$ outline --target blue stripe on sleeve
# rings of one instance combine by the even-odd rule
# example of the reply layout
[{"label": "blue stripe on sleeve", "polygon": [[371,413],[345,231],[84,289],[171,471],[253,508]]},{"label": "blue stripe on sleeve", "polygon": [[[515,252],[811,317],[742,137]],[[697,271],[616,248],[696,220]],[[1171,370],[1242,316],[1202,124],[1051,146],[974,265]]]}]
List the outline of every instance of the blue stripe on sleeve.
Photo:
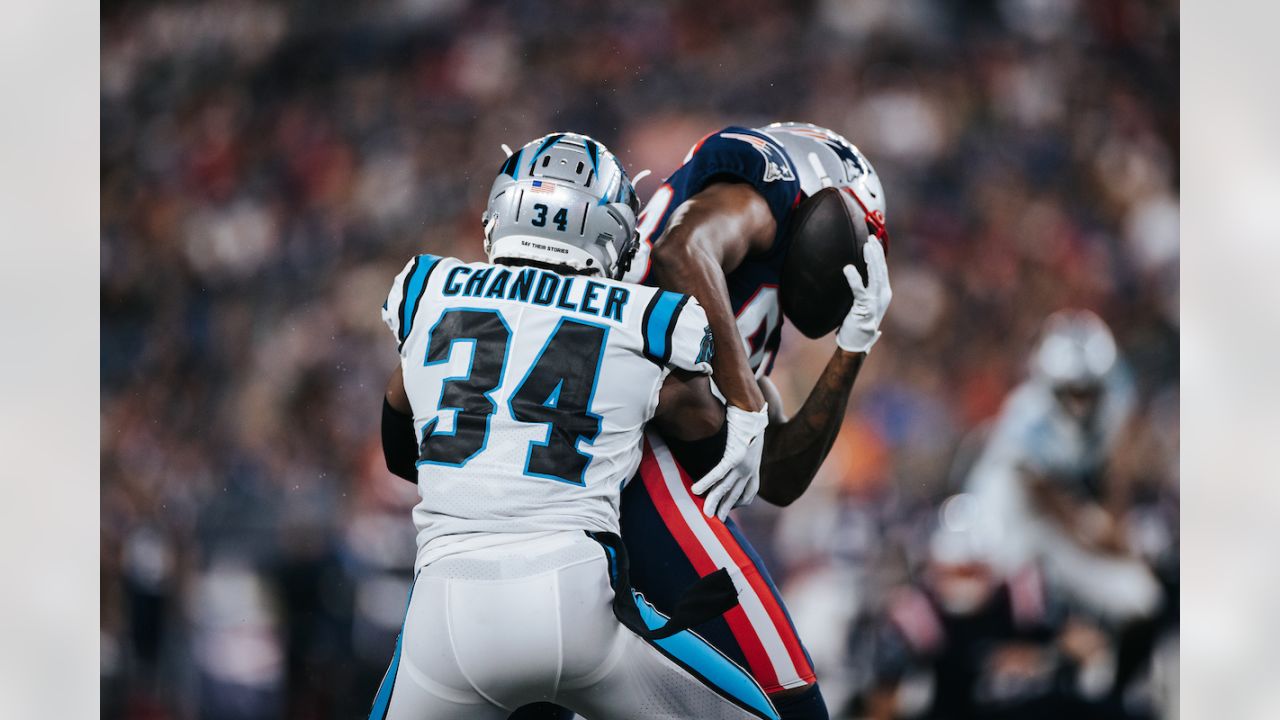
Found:
[{"label": "blue stripe on sleeve", "polygon": [[409,337],[416,308],[424,289],[427,278],[439,259],[438,257],[424,254],[420,256],[420,261],[415,269],[406,286],[403,306],[404,310],[400,325],[401,332],[400,337],[402,343]]},{"label": "blue stripe on sleeve", "polygon": [[[684,630],[666,638],[651,641],[667,654],[716,688],[720,692],[737,700],[741,705],[752,710],[759,717],[775,720],[779,717],[771,702],[758,684],[740,667],[692,631]],[[632,594],[646,627],[652,630],[661,628],[668,620],[637,594]]]},{"label": "blue stripe on sleeve", "polygon": [[684,296],[680,293],[661,291],[661,295],[654,304],[645,329],[645,339],[652,356],[665,362],[669,354],[669,349],[667,345],[667,337],[671,334],[669,330],[675,312]]}]

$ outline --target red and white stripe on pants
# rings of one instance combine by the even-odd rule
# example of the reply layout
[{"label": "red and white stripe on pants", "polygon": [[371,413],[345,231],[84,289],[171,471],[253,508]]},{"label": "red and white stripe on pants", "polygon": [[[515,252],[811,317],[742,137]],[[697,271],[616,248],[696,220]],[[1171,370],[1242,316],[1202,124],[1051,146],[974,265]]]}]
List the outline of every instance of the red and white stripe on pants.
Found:
[{"label": "red and white stripe on pants", "polygon": [[749,664],[750,672],[768,693],[805,686],[815,681],[814,672],[781,604],[768,583],[728,528],[717,518],[708,518],[703,512],[703,498],[690,492],[691,480],[661,439],[647,433],[640,468],[640,477],[663,521],[699,574],[704,576],[722,567],[728,570],[739,592],[739,604],[724,615]]}]

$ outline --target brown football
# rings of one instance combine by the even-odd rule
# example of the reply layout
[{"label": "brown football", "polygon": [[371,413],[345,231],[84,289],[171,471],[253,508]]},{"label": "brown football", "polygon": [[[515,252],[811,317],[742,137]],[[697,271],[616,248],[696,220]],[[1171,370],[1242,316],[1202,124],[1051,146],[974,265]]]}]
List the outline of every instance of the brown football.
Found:
[{"label": "brown football", "polygon": [[779,288],[781,306],[786,317],[807,337],[819,338],[835,330],[847,314],[852,304],[852,295],[843,273],[843,266],[853,264],[865,282],[868,276],[862,249],[868,238],[866,223],[860,216],[856,216],[837,188],[824,188],[802,202],[790,218],[786,235],[788,246]]}]

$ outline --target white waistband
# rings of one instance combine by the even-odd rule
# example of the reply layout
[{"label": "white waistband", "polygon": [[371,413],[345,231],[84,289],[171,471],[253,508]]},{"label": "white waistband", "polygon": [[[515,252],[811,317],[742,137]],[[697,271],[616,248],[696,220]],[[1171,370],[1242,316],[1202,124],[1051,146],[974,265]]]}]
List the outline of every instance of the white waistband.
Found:
[{"label": "white waistband", "polygon": [[552,531],[535,533],[487,534],[484,538],[472,537],[452,543],[440,548],[427,548],[440,551],[422,569],[422,575],[428,576],[475,580],[499,580],[531,577],[595,558],[604,559],[604,552],[601,546],[582,531]]}]

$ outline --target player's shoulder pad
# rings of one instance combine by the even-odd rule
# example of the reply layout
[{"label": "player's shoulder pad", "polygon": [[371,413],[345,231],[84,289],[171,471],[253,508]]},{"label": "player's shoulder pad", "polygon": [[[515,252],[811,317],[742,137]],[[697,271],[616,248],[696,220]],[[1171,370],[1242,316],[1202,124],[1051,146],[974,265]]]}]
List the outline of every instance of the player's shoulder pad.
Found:
[{"label": "player's shoulder pad", "polygon": [[662,290],[655,290],[646,307],[642,317],[642,334],[644,355],[660,366],[672,366],[691,371],[709,373],[711,360],[714,354],[714,345],[706,313],[696,299],[686,294]]},{"label": "player's shoulder pad", "polygon": [[396,338],[398,348],[402,348],[412,329],[415,315],[433,271],[441,264],[442,258],[428,254],[420,254],[411,259],[393,281],[387,297],[381,308],[382,319]]},{"label": "player's shoulder pad", "polygon": [[779,220],[794,204],[800,192],[798,176],[788,154],[774,139],[754,129],[738,126],[728,126],[706,137],[691,149],[685,160],[684,170],[689,174],[688,181],[698,190],[716,179],[728,177],[749,184],[764,197]]},{"label": "player's shoulder pad", "polygon": [[[757,130],[740,126],[728,126],[706,137],[691,149],[685,161],[711,166],[720,165],[728,171],[737,170],[744,173],[743,179],[755,183],[765,184],[781,181],[785,183],[799,183],[790,158],[784,149],[771,137]],[[750,169],[750,175],[745,174]]]}]

